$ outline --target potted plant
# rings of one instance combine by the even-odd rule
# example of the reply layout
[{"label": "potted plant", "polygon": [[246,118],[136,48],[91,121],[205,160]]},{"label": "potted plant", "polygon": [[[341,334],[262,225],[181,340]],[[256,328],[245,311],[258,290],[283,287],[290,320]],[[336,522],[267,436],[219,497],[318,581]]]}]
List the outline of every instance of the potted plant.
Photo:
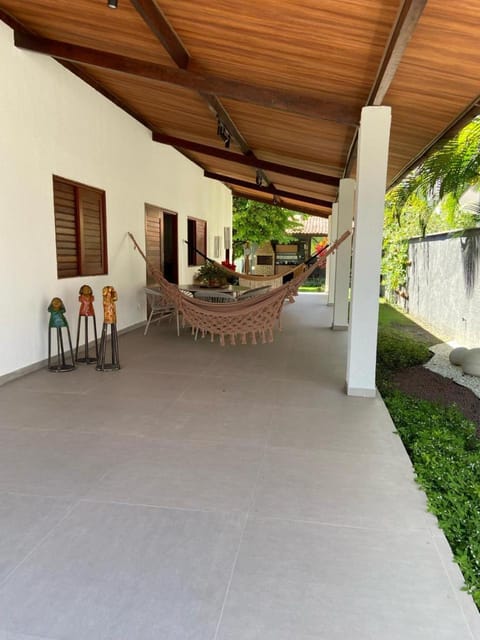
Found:
[{"label": "potted plant", "polygon": [[227,275],[224,270],[217,266],[214,262],[207,260],[204,264],[200,266],[194,277],[195,281],[204,286],[213,287],[219,287],[227,284]]}]

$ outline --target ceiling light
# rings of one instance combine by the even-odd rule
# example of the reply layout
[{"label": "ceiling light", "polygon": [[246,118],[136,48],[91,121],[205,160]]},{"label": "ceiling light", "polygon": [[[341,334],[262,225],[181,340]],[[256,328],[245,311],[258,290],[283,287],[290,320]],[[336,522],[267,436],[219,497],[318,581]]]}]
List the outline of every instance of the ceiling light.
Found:
[{"label": "ceiling light", "polygon": [[116,9],[118,6],[118,0],[107,0],[107,6],[112,9]]},{"label": "ceiling light", "polygon": [[231,134],[226,125],[222,122],[218,116],[217,117],[217,134],[223,141],[226,148],[230,147],[231,138]]}]

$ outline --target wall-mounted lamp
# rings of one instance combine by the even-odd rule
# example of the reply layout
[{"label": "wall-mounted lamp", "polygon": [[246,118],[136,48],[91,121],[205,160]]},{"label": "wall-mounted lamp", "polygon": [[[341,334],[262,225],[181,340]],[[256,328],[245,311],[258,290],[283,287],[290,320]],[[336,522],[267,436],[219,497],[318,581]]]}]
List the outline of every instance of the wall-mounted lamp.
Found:
[{"label": "wall-mounted lamp", "polygon": [[117,9],[118,7],[118,0],[107,0],[107,6],[112,9]]},{"label": "wall-mounted lamp", "polygon": [[219,258],[220,256],[220,246],[221,236],[214,236],[214,258]]},{"label": "wall-mounted lamp", "polygon": [[230,147],[231,138],[231,134],[227,127],[226,126],[217,115],[217,134],[223,141],[226,148]]}]

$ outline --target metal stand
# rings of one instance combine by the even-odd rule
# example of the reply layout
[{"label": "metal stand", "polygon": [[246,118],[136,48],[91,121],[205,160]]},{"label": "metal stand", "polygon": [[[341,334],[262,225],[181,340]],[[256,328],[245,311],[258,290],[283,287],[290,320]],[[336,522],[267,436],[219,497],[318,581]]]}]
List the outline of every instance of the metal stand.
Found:
[{"label": "metal stand", "polygon": [[[120,369],[118,339],[116,324],[108,324],[104,322],[103,325],[99,351],[99,355],[97,362],[96,370],[101,371],[116,370]],[[112,357],[110,363],[106,363],[107,335],[108,326],[111,326],[111,347]]]},{"label": "metal stand", "polygon": [[[79,315],[78,319],[77,334],[75,354],[75,362],[80,363],[91,364],[97,362],[99,357],[98,346],[97,330],[96,325],[96,320],[95,316],[84,316]],[[95,341],[95,357],[90,357],[89,354],[88,323],[88,318],[91,317],[93,320],[93,325]],[[84,357],[80,358],[78,356],[80,334],[81,318],[84,317],[85,321],[85,336]]]},{"label": "metal stand", "polygon": [[[48,340],[48,369],[53,372],[59,372],[72,371],[75,367],[75,362],[70,332],[68,326],[66,326],[70,351],[71,362],[67,362],[65,356],[63,339],[61,327],[49,327]],[[57,365],[52,364],[51,347],[51,330],[56,328],[57,336]]]}]

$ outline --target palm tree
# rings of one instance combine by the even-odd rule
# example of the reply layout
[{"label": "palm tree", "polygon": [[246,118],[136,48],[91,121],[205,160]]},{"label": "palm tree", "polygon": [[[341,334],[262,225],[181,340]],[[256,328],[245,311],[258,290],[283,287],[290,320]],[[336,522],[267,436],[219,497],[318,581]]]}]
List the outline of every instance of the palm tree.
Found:
[{"label": "palm tree", "polygon": [[[404,212],[416,212],[419,217],[419,226],[423,236],[425,233],[428,222],[432,214],[440,206],[446,216],[446,223],[454,224],[456,216],[462,209],[460,199],[467,189],[480,187],[480,117],[476,117],[454,137],[434,152],[403,181],[388,193],[387,206],[391,208],[398,221]],[[479,214],[478,202],[463,207],[463,211],[472,214]]]}]

